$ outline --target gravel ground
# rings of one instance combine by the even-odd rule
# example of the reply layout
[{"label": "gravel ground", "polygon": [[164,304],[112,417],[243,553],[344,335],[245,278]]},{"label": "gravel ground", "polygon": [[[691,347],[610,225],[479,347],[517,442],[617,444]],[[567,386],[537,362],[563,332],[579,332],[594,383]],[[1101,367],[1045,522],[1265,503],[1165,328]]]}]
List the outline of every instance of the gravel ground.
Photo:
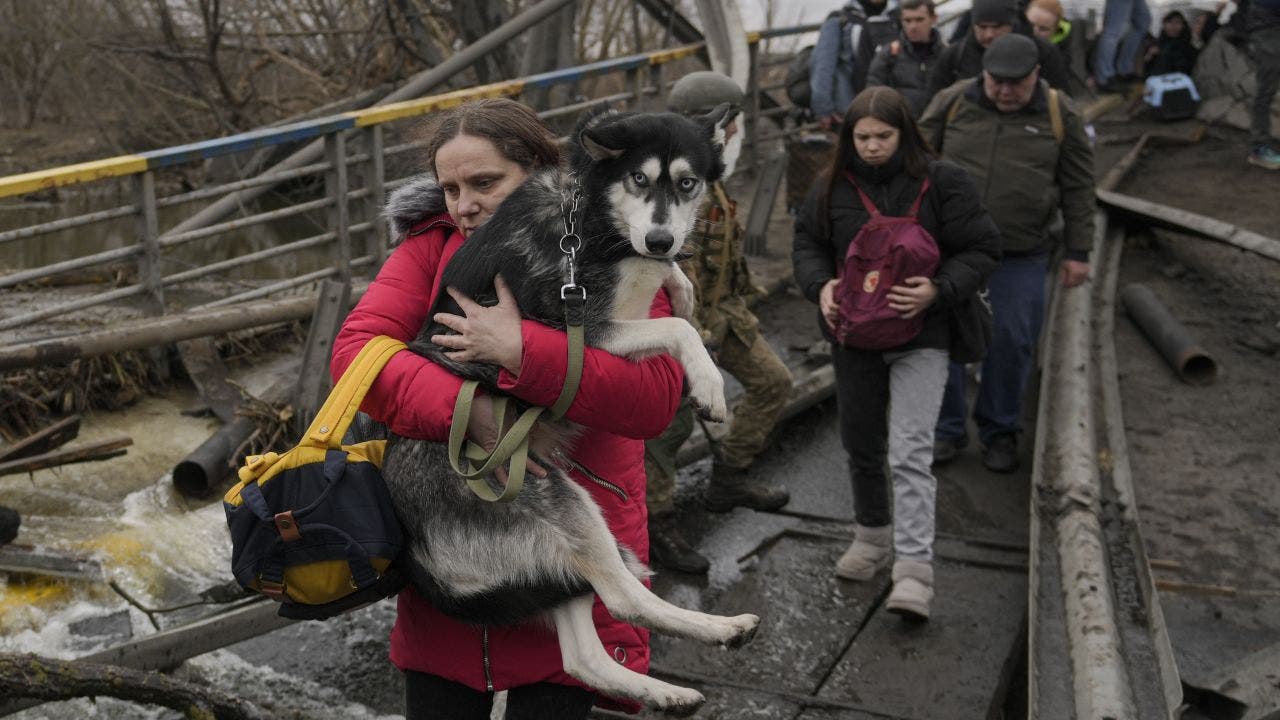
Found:
[{"label": "gravel ground", "polygon": [[[1115,325],[1123,407],[1145,543],[1158,582],[1166,585],[1160,595],[1181,675],[1190,681],[1280,640],[1280,536],[1274,532],[1280,513],[1280,345],[1280,264],[1235,248],[1172,233],[1130,239],[1124,255],[1120,287],[1137,281],[1148,285],[1220,365],[1218,381],[1205,387],[1182,383],[1122,311]],[[1280,175],[1245,165],[1245,134],[1215,129],[1197,146],[1159,148],[1144,155],[1120,191],[1215,217],[1275,237],[1280,226]]]}]

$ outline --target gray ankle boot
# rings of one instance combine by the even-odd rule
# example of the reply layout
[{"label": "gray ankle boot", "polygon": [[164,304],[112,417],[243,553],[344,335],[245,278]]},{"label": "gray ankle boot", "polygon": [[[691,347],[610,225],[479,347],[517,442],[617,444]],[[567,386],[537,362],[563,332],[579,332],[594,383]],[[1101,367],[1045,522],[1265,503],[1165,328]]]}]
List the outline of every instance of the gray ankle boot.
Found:
[{"label": "gray ankle boot", "polygon": [[893,567],[893,588],[885,603],[885,609],[896,614],[902,615],[905,620],[928,621],[930,613],[929,605],[934,595],[933,587],[934,574],[931,562],[915,560],[898,560]]},{"label": "gray ankle boot", "polygon": [[748,479],[746,468],[733,468],[715,464],[706,496],[705,504],[708,510],[719,513],[729,511],[738,506],[745,507],[761,511],[777,511],[789,502],[789,493],[781,487],[768,484],[764,481]]},{"label": "gray ankle boot", "polygon": [[855,525],[855,539],[836,564],[836,575],[843,579],[854,581],[866,581],[872,579],[878,570],[887,565],[892,555],[893,526],[891,524],[878,527],[870,527]]}]

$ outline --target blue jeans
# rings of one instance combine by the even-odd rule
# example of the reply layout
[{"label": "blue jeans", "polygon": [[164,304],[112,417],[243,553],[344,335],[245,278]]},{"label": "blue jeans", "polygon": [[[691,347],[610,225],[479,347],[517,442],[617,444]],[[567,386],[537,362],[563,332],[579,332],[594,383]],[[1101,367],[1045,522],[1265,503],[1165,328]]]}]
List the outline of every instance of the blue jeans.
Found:
[{"label": "blue jeans", "polygon": [[[981,440],[986,446],[995,435],[1018,433],[1021,429],[1022,400],[1032,369],[1043,321],[1045,298],[1045,283],[1048,266],[1048,255],[1005,258],[988,280],[989,297],[993,312],[993,337],[984,362],[974,416]],[[966,376],[963,365],[952,362],[935,435],[938,440],[957,440],[964,437],[967,412]]]},{"label": "blue jeans", "polygon": [[1146,0],[1105,0],[1103,28],[1097,42],[1095,69],[1096,79],[1101,85],[1110,82],[1115,76],[1135,73],[1137,56],[1141,48],[1144,36],[1149,31],[1152,19]]},{"label": "blue jeans", "polygon": [[1271,144],[1271,106],[1280,84],[1280,27],[1270,27],[1252,31],[1249,40],[1250,51],[1256,73],[1257,87],[1252,107],[1251,140],[1256,147]]}]

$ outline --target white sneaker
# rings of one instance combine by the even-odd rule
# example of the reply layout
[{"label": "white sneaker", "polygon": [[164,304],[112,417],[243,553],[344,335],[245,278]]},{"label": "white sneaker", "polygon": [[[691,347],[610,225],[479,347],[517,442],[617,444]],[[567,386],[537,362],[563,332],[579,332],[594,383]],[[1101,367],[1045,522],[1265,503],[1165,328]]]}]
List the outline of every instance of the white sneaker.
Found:
[{"label": "white sneaker", "polygon": [[894,565],[892,573],[894,585],[885,603],[886,610],[900,615],[909,620],[928,621],[930,613],[929,605],[933,597],[933,585],[934,575],[931,563],[915,560],[898,560]]},{"label": "white sneaker", "polygon": [[874,577],[877,571],[888,564],[892,549],[892,524],[873,528],[855,525],[855,540],[836,563],[836,575],[841,578],[853,581],[867,581]]}]

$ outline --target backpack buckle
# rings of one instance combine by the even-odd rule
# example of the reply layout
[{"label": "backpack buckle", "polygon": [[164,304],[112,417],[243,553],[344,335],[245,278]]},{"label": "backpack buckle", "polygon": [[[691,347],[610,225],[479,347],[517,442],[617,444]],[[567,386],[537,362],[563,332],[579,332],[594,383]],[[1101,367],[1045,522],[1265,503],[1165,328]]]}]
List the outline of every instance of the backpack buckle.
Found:
[{"label": "backpack buckle", "polygon": [[274,515],[274,523],[277,530],[281,537],[286,543],[295,541],[301,538],[300,530],[291,510],[284,512],[278,513]]},{"label": "backpack buckle", "polygon": [[288,600],[285,592],[286,588],[283,582],[266,581],[259,577],[259,592],[277,602],[284,602]]}]

